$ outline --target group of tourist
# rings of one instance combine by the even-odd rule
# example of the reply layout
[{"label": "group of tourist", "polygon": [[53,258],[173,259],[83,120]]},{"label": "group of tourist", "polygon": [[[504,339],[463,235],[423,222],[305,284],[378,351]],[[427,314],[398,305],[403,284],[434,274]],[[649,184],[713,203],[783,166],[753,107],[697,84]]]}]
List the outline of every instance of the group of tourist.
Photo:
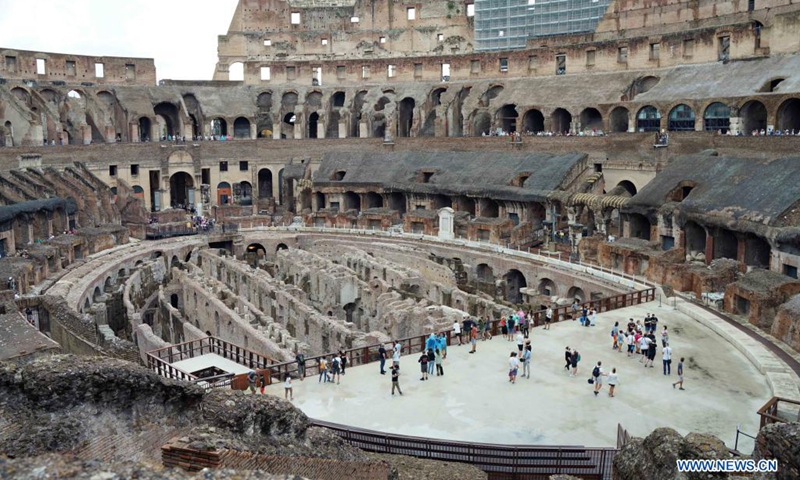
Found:
[{"label": "group of tourist", "polygon": [[[800,129],[786,129],[782,130],[778,129],[767,129],[769,130],[761,129],[755,129],[751,131],[751,136],[800,136]],[[743,132],[739,132],[739,136],[743,136]]]}]

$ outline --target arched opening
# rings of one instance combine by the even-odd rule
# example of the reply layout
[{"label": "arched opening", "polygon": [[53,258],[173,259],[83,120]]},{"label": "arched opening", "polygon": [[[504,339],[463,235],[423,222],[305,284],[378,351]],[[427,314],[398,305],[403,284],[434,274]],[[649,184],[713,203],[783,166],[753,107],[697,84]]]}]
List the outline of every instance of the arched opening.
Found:
[{"label": "arched opening", "polygon": [[539,293],[541,295],[549,297],[557,296],[558,292],[556,283],[552,280],[548,278],[544,278],[540,280],[537,290]]},{"label": "arched opening", "polygon": [[149,118],[145,117],[141,117],[138,122],[139,132],[139,138],[141,142],[145,142],[150,140],[151,128],[151,122]]},{"label": "arched opening", "polygon": [[398,137],[410,137],[411,135],[414,115],[415,101],[413,98],[407,97],[402,100],[399,104],[398,121]]},{"label": "arched opening", "polygon": [[544,131],[544,117],[541,111],[537,109],[531,109],[526,112],[523,118],[523,132],[527,134],[533,134],[538,133]]},{"label": "arched opening", "polygon": [[361,204],[360,197],[357,193],[351,192],[346,192],[344,195],[344,210],[346,211],[351,210],[355,210],[360,212],[361,208]]},{"label": "arched opening", "polygon": [[436,88],[431,91],[430,96],[430,103],[431,107],[435,107],[441,105],[441,97],[444,92],[446,92],[446,88]]},{"label": "arched opening", "polygon": [[232,192],[231,185],[227,182],[220,182],[217,187],[217,205],[226,205],[232,203]]},{"label": "arched opening", "polygon": [[473,216],[477,215],[476,214],[476,203],[474,199],[469,197],[462,197],[457,198],[456,206],[458,211],[466,212]]},{"label": "arched opening", "polygon": [[377,193],[373,192],[367,192],[365,200],[366,208],[383,208],[383,199],[381,195]]},{"label": "arched opening", "polygon": [[234,122],[234,138],[239,139],[248,139],[251,137],[250,126],[250,122],[247,118],[243,117],[238,117]]},{"label": "arched opening", "polygon": [[405,194],[401,192],[391,192],[388,197],[388,206],[389,208],[398,212],[402,215],[406,213],[406,201]]},{"label": "arched opening", "polygon": [[174,208],[183,208],[190,204],[193,196],[193,179],[191,175],[185,172],[177,172],[170,177],[170,190],[171,206]]},{"label": "arched opening", "polygon": [[104,285],[104,292],[108,293],[112,293],[114,288],[114,284],[112,282],[111,277],[107,277],[105,280]]},{"label": "arched opening", "polygon": [[768,242],[762,237],[749,233],[744,236],[743,240],[745,244],[744,261],[746,265],[763,268],[769,268],[771,257],[771,248]]},{"label": "arched opening", "polygon": [[308,138],[313,139],[318,138],[319,114],[316,112],[314,112],[309,115],[308,126]]},{"label": "arched opening", "polygon": [[239,190],[238,199],[239,199],[238,203],[243,206],[252,205],[252,187],[251,182],[243,181],[238,184]]},{"label": "arched opening", "polygon": [[610,130],[613,132],[620,133],[629,132],[629,121],[630,113],[628,109],[624,107],[616,107],[611,111],[610,116]]},{"label": "arched opening", "polygon": [[704,228],[693,221],[686,222],[684,229],[685,243],[687,256],[696,257],[698,254],[705,253],[706,239],[706,232]]},{"label": "arched opening", "polygon": [[198,101],[195,96],[191,94],[183,95],[183,101],[189,116],[191,122],[192,134],[194,138],[202,134],[201,126],[203,123],[202,118],[202,112]]},{"label": "arched opening", "polygon": [[681,104],[674,107],[670,112],[668,118],[668,131],[695,131],[695,113],[692,108],[685,104]]},{"label": "arched opening", "polygon": [[271,170],[267,168],[264,168],[258,171],[258,194],[259,198],[269,198],[273,197],[273,187],[272,174]]},{"label": "arched opening", "polygon": [[491,128],[491,116],[486,112],[480,112],[475,115],[473,122],[473,127],[474,135],[479,136],[485,135],[489,135]]},{"label": "arched opening", "polygon": [[339,92],[334,93],[331,98],[333,108],[334,107],[344,107],[346,98],[345,92],[343,92],[339,91]]},{"label": "arched opening", "polygon": [[622,180],[624,181],[619,182],[617,186],[612,192],[618,191],[620,188],[622,191],[622,195],[626,194],[631,197],[636,195],[637,191],[636,187],[631,181],[627,180]]},{"label": "arched opening", "polygon": [[315,192],[314,195],[314,201],[316,206],[316,210],[326,209],[326,197],[324,193],[320,192]]},{"label": "arched opening", "polygon": [[271,114],[272,102],[272,93],[268,91],[259,94],[257,98],[257,105],[258,109],[257,120],[257,138],[271,138],[273,134],[273,119]]},{"label": "arched opening", "polygon": [[678,184],[678,186],[670,192],[667,197],[668,201],[677,202],[681,202],[689,196],[689,195],[696,186],[696,183],[692,181],[683,181]]},{"label": "arched opening", "polygon": [[631,99],[633,99],[640,94],[645,93],[649,91],[660,82],[660,77],[650,76],[644,76],[646,77],[641,77],[634,81],[631,87]]},{"label": "arched opening", "polygon": [[730,129],[730,108],[725,104],[718,102],[714,102],[707,107],[704,113],[704,131],[719,131],[725,135]]},{"label": "arched opening", "polygon": [[228,76],[228,81],[244,81],[244,64],[241,62],[236,62],[229,65]]},{"label": "arched opening", "polygon": [[228,134],[227,127],[227,123],[225,119],[221,118],[216,118],[211,120],[211,134],[216,137],[227,136]]},{"label": "arched opening", "polygon": [[[367,92],[365,91],[359,91],[356,95],[353,101],[352,113],[350,123],[350,136],[358,139],[361,135],[361,121],[365,120],[362,115],[363,111],[363,106],[365,105]],[[368,132],[364,132],[365,137]]]},{"label": "arched opening", "polygon": [[661,115],[656,107],[648,105],[640,109],[637,115],[637,132],[660,132],[660,127]]},{"label": "arched opening", "polygon": [[495,201],[491,199],[482,199],[481,202],[481,209],[480,216],[487,218],[499,218],[499,204]]},{"label": "arched opening", "polygon": [[745,103],[740,110],[740,117],[742,118],[743,130],[746,135],[751,135],[757,132],[766,131],[767,125],[767,111],[765,106],[761,102],[753,100]]},{"label": "arched opening", "polygon": [[584,292],[581,288],[574,286],[568,290],[567,298],[576,300],[580,303],[586,302],[586,296]]},{"label": "arched opening", "polygon": [[294,131],[296,119],[296,114],[291,111],[284,115],[282,127],[281,138],[287,139],[288,138],[294,138]]},{"label": "arched opening", "polygon": [[50,102],[57,103],[59,96],[57,92],[51,89],[44,89],[40,91],[40,95],[45,101]]},{"label": "arched opening", "polygon": [[495,280],[493,270],[488,264],[480,263],[476,269],[477,281],[481,283],[494,283]]},{"label": "arched opening", "polygon": [[651,237],[651,228],[650,221],[643,215],[634,213],[629,215],[629,233],[630,237],[650,241]]},{"label": "arched opening", "polygon": [[102,301],[102,292],[99,286],[95,287],[92,299],[94,303],[98,303]]},{"label": "arched opening", "polygon": [[83,98],[81,94],[78,91],[74,90],[70,90],[67,95],[67,98],[76,99],[76,100],[80,100]]},{"label": "arched opening", "polygon": [[738,240],[732,231],[722,228],[716,228],[713,235],[714,251],[713,258],[715,259],[720,258],[737,259],[738,249]]},{"label": "arched opening", "polygon": [[258,243],[253,243],[247,246],[247,252],[254,254],[259,258],[263,258],[266,254],[266,249],[262,244]]},{"label": "arched opening", "polygon": [[288,250],[288,246],[287,245],[283,243],[279,243],[276,247],[276,252],[283,250]]},{"label": "arched opening", "polygon": [[800,99],[793,98],[784,102],[778,109],[778,128],[782,130],[794,130],[795,132],[800,131]]},{"label": "arched opening", "polygon": [[572,119],[572,115],[566,110],[562,108],[558,108],[553,111],[551,118],[551,131],[558,133],[569,133],[571,129]]},{"label": "arched opening", "polygon": [[494,85],[487,89],[487,91],[483,94],[479,100],[479,106],[484,107],[488,107],[491,101],[499,95],[505,88],[501,85]]},{"label": "arched opening", "polygon": [[434,196],[433,201],[434,209],[437,210],[448,207],[452,209],[452,201],[450,197],[446,195],[438,194]]},{"label": "arched opening", "polygon": [[386,117],[382,114],[376,114],[373,118],[372,125],[373,137],[385,139],[386,137]]},{"label": "arched opening", "polygon": [[11,88],[11,93],[21,102],[25,104],[26,106],[31,107],[31,99],[30,95],[27,90],[19,87]]},{"label": "arched opening", "polygon": [[599,111],[595,108],[590,108],[585,109],[581,112],[580,117],[581,128],[585,131],[587,130],[594,131],[603,130],[603,121],[602,116]]},{"label": "arched opening", "polygon": [[516,304],[522,304],[522,295],[520,290],[527,287],[527,283],[523,274],[519,270],[513,269],[505,274],[504,279],[506,283],[506,300],[511,303]]},{"label": "arched opening", "polygon": [[510,105],[505,105],[497,111],[496,118],[497,122],[505,133],[509,133],[516,132],[517,126],[518,113],[514,104],[508,104]]},{"label": "arched opening", "polygon": [[164,131],[161,132],[161,135],[171,136],[180,135],[181,128],[181,124],[177,106],[171,103],[165,102],[157,104],[154,108],[154,112],[157,117],[161,117],[164,121]]}]

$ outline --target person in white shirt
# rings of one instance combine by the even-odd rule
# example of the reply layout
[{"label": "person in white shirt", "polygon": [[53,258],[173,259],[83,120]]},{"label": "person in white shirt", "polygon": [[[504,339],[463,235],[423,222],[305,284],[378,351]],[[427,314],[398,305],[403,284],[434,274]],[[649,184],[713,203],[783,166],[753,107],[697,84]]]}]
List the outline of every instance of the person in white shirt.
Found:
[{"label": "person in white shirt", "polygon": [[544,330],[548,330],[550,329],[550,325],[552,321],[553,317],[553,309],[550,307],[548,307],[545,313],[545,325]]},{"label": "person in white shirt", "polygon": [[609,393],[609,397],[614,397],[614,393],[616,385],[620,382],[616,372],[616,368],[613,368],[611,373],[608,375]]},{"label": "person in white shirt", "polygon": [[393,361],[393,365],[395,365],[399,366],[401,347],[401,346],[399,342],[395,342],[393,349],[393,355],[392,357]]},{"label": "person in white shirt", "polygon": [[634,352],[635,348],[635,337],[633,333],[629,331],[626,336],[627,354],[628,357],[631,357]]},{"label": "person in white shirt", "polygon": [[672,348],[667,343],[662,350],[663,368],[663,373],[666,377],[666,375],[671,375],[671,358]]},{"label": "person in white shirt", "polygon": [[647,353],[649,349],[650,339],[646,336],[643,335],[640,340],[640,349],[642,354],[640,359],[640,363],[645,362],[645,366],[647,366],[647,362],[645,361],[647,358]]},{"label": "person in white shirt", "polygon": [[521,353],[523,351],[524,341],[524,336],[522,332],[518,332],[515,338],[518,347],[518,351]]},{"label": "person in white shirt", "polygon": [[458,338],[459,346],[462,345],[461,330],[461,324],[457,321],[459,320],[455,320],[453,326],[453,334]]},{"label": "person in white shirt", "polygon": [[597,318],[597,314],[596,310],[592,310],[590,314],[589,321],[590,319],[590,326],[596,326]]},{"label": "person in white shirt", "polygon": [[285,393],[285,399],[292,400],[293,400],[293,396],[292,379],[291,375],[287,374],[285,377],[284,383]]},{"label": "person in white shirt", "polygon": [[518,370],[520,364],[516,352],[511,352],[508,363],[509,363],[509,381],[514,384],[517,376]]}]

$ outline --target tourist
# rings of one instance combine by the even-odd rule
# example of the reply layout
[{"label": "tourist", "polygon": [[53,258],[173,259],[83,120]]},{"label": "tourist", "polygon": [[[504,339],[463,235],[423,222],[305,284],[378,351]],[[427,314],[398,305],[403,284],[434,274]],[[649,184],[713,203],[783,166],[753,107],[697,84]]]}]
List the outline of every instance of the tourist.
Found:
[{"label": "tourist", "polygon": [[305,357],[303,353],[298,352],[296,356],[296,360],[298,372],[298,376],[302,382],[305,376]]},{"label": "tourist", "polygon": [[641,339],[642,337],[641,332],[642,331],[637,328],[635,331],[634,335],[635,343],[634,342],[635,348],[635,352],[633,352],[637,355],[641,355]]},{"label": "tourist", "polygon": [[598,361],[592,372],[592,377],[594,385],[594,395],[597,396],[602,388],[603,382],[602,377],[608,375],[603,372],[601,365],[601,361]]},{"label": "tourist", "polygon": [[579,303],[577,299],[575,299],[572,305],[572,316],[573,322],[578,316],[578,312],[580,311],[580,307]]},{"label": "tourist", "polygon": [[662,350],[663,373],[666,377],[666,375],[671,375],[671,358],[672,348],[667,343]]},{"label": "tourist", "polygon": [[[435,355],[434,350],[430,350],[427,351],[428,363],[427,362],[428,370],[428,375],[430,375],[434,374],[435,366]],[[435,350],[439,351],[441,350],[437,348]]]},{"label": "tourist", "polygon": [[508,335],[507,340],[509,341],[513,341],[514,339],[514,335],[516,331],[516,316],[515,314],[511,314],[508,319],[507,321]]},{"label": "tourist", "polygon": [[681,358],[677,366],[677,369],[678,381],[672,384],[675,389],[676,385],[680,385],[680,390],[684,390],[683,386],[684,380],[684,357],[681,357]]},{"label": "tourist", "polygon": [[626,336],[627,354],[628,357],[631,357],[634,353],[636,347],[636,343],[634,333],[631,331],[629,331]]},{"label": "tourist", "polygon": [[590,313],[589,319],[591,327],[592,326],[596,326],[597,318],[597,311],[593,309],[592,309]]},{"label": "tourist", "polygon": [[669,341],[669,338],[667,326],[665,325],[661,333],[661,337],[662,347],[666,347]]},{"label": "tourist", "polygon": [[650,368],[654,368],[653,363],[656,355],[657,349],[657,343],[655,335],[655,331],[653,331],[647,336],[650,340],[649,345],[648,359]]},{"label": "tourist", "polygon": [[453,335],[457,337],[459,343],[459,347],[462,343],[461,332],[461,325],[456,319],[453,324]]},{"label": "tourist", "polygon": [[532,353],[532,347],[529,341],[525,346],[525,350],[523,354],[523,376],[530,380],[530,368]]},{"label": "tourist", "polygon": [[647,361],[649,353],[650,340],[648,336],[642,335],[639,342],[639,346],[641,354],[640,363],[644,362],[645,368],[647,365]]},{"label": "tourist", "polygon": [[269,371],[267,370],[260,370],[261,376],[260,374],[261,383],[260,392],[262,395],[265,394],[265,388],[267,384],[267,375]]},{"label": "tourist", "polygon": [[378,351],[378,353],[380,364],[380,373],[381,375],[385,375],[385,364],[387,357],[387,352],[383,344],[380,344]]},{"label": "tourist", "polygon": [[324,357],[320,357],[318,361],[319,363],[319,378],[318,383],[326,383],[329,381],[327,373],[328,364],[326,359]]},{"label": "tourist", "polygon": [[518,351],[521,353],[523,350],[525,340],[523,335],[522,332],[518,332],[515,338],[516,338],[517,348],[518,346]]},{"label": "tourist", "polygon": [[399,385],[399,375],[400,377],[399,369],[399,365],[393,365],[391,368],[392,393],[394,396],[395,388],[402,396],[403,394]]},{"label": "tourist", "polygon": [[619,334],[619,321],[615,322],[614,326],[611,331],[611,335],[613,342],[612,346],[612,350],[616,350],[618,347],[618,343],[617,338]]},{"label": "tourist", "polygon": [[347,361],[347,357],[345,351],[342,349],[339,350],[338,358],[340,358],[341,364],[341,375],[345,375]]},{"label": "tourist", "polygon": [[589,325],[588,313],[588,309],[586,305],[585,304],[582,308],[581,317],[581,325],[588,327]]},{"label": "tourist", "polygon": [[340,382],[341,362],[341,358],[337,355],[332,356],[330,361],[331,369],[331,383],[335,380],[338,385]]},{"label": "tourist", "polygon": [[509,362],[509,380],[513,385],[516,379],[520,362],[517,356],[517,352],[512,351],[510,355]]},{"label": "tourist", "polygon": [[399,368],[402,345],[397,341],[394,342],[393,351],[393,356],[392,358],[393,362],[393,366],[397,366]]},{"label": "tourist", "polygon": [[420,365],[421,372],[421,376],[420,380],[425,381],[428,377],[428,365],[429,361],[427,351],[422,351],[418,361]]},{"label": "tourist", "polygon": [[518,314],[518,319],[519,331],[523,336],[524,340],[528,338],[528,322],[526,319],[524,312],[520,311]]},{"label": "tourist", "polygon": [[426,351],[428,349],[435,349],[437,346],[438,342],[437,335],[434,333],[432,331],[426,341],[425,347]]},{"label": "tourist", "polygon": [[609,393],[609,397],[614,397],[614,392],[616,386],[619,382],[618,376],[616,372],[616,368],[612,368],[612,372],[608,375]]},{"label": "tourist", "polygon": [[550,325],[553,319],[553,310],[549,305],[545,313],[545,325],[544,330],[548,330],[550,329]]},{"label": "tourist", "polygon": [[578,365],[581,359],[580,353],[579,353],[577,349],[573,349],[571,357],[570,360],[571,368],[572,366],[572,371],[571,376],[576,378],[578,370]]},{"label": "tourist", "polygon": [[569,346],[567,346],[565,352],[564,357],[565,355],[565,365],[564,369],[568,371],[569,371],[572,361],[572,352]]},{"label": "tourist", "polygon": [[437,337],[437,341],[434,347],[434,349],[438,348],[442,353],[444,359],[448,358],[447,357],[447,338],[443,332]]},{"label": "tourist", "polygon": [[489,317],[487,316],[483,331],[482,332],[482,341],[484,341],[488,338],[490,341],[493,337],[492,336],[491,329],[492,323]]},{"label": "tourist", "polygon": [[655,315],[651,315],[651,328],[650,332],[653,334],[657,334],[657,325],[659,320],[658,319]]},{"label": "tourist", "polygon": [[507,323],[505,315],[502,315],[499,323],[501,330],[503,338],[506,339],[508,338],[508,330]]},{"label": "tourist", "polygon": [[472,354],[476,352],[477,338],[478,333],[477,332],[477,326],[473,325],[470,332],[470,336],[471,350],[469,353]]},{"label": "tourist", "polygon": [[287,374],[286,373],[284,381],[285,397],[285,398],[291,401],[293,400],[293,396],[292,379],[291,375]]},{"label": "tourist", "polygon": [[434,353],[434,361],[436,368],[436,376],[442,376],[444,375],[443,368],[443,359],[441,351],[437,349]]},{"label": "tourist", "polygon": [[247,377],[248,378],[248,382],[249,388],[252,394],[255,395],[256,393],[256,378],[257,380],[256,372],[252,370],[250,370]]}]

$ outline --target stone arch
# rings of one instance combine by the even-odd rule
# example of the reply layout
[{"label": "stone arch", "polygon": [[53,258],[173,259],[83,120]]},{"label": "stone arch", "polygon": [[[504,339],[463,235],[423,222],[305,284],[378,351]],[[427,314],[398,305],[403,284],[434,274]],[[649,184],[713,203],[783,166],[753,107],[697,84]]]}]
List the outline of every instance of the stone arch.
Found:
[{"label": "stone arch", "polygon": [[518,131],[517,130],[518,113],[515,104],[507,104],[497,110],[495,116],[496,122],[504,132],[509,133]]},{"label": "stone arch", "polygon": [[331,106],[333,107],[340,108],[345,106],[346,99],[346,95],[344,91],[336,91],[331,97]]},{"label": "stone arch", "polygon": [[477,281],[481,283],[495,283],[494,275],[492,267],[485,263],[477,264],[476,271]]},{"label": "stone arch", "polygon": [[404,193],[400,192],[393,192],[388,195],[388,208],[397,211],[402,215],[406,213],[406,198]]},{"label": "stone arch", "polygon": [[650,241],[651,237],[651,225],[649,220],[643,215],[636,213],[631,213],[629,216],[629,231],[630,237]]},{"label": "stone arch", "polygon": [[92,299],[94,303],[99,303],[103,294],[99,286],[96,286],[93,293]]},{"label": "stone arch", "polygon": [[491,101],[495,98],[504,90],[504,86],[500,85],[491,85],[486,91],[479,99],[479,107],[488,107]]},{"label": "stone arch", "polygon": [[473,120],[473,132],[475,136],[487,135],[491,132],[491,116],[487,113],[489,112],[481,111],[476,113]]},{"label": "stone arch", "polygon": [[590,130],[603,130],[603,119],[601,114],[599,110],[593,107],[589,107],[580,112],[580,118],[581,128],[583,131]]},{"label": "stone arch", "polygon": [[227,121],[223,118],[215,118],[210,121],[211,130],[211,134],[218,137],[223,136],[228,136],[228,130]]},{"label": "stone arch", "polygon": [[239,185],[239,204],[245,206],[252,205],[252,189],[252,184],[247,181],[240,181],[238,187]]},{"label": "stone arch", "polygon": [[442,194],[438,194],[433,196],[433,205],[435,210],[438,210],[442,208],[452,208],[452,200],[449,196]]},{"label": "stone arch", "polygon": [[668,118],[668,131],[695,131],[695,112],[691,107],[685,104],[680,104],[671,109]]},{"label": "stone arch", "polygon": [[40,90],[39,94],[44,100],[48,102],[57,103],[60,96],[55,90],[47,88]]},{"label": "stone arch", "polygon": [[738,255],[738,240],[735,233],[729,230],[722,228],[715,228],[713,235],[713,259],[724,258],[732,259],[736,260]]},{"label": "stone arch", "polygon": [[481,199],[481,212],[480,216],[488,218],[499,218],[499,206],[498,202],[492,199]]},{"label": "stone arch", "polygon": [[558,290],[557,285],[552,279],[546,278],[542,278],[539,282],[537,289],[538,293],[545,296],[552,297],[558,295]]},{"label": "stone arch", "polygon": [[769,242],[762,237],[751,233],[748,233],[743,236],[742,240],[745,244],[744,253],[744,262],[746,265],[764,268],[769,268],[771,257],[771,248]]},{"label": "stone arch", "polygon": [[251,126],[250,120],[244,117],[239,117],[234,120],[233,128],[234,126],[234,138],[239,139],[249,139],[251,136],[250,130]]},{"label": "stone arch", "polygon": [[524,133],[538,133],[544,131],[544,116],[540,110],[533,108],[526,112],[523,117],[522,128]]},{"label": "stone arch", "polygon": [[369,209],[370,208],[383,208],[383,199],[381,195],[375,192],[367,192],[365,200],[365,207]]},{"label": "stone arch", "polygon": [[687,256],[694,256],[700,253],[705,253],[706,241],[707,234],[705,229],[695,222],[689,221],[684,225],[685,247]]},{"label": "stone arch", "polygon": [[231,203],[233,195],[232,189],[230,183],[226,182],[220,182],[217,186],[217,205],[226,205]]},{"label": "stone arch", "polygon": [[730,108],[726,105],[720,102],[713,102],[705,110],[703,115],[705,131],[722,131],[723,134],[728,132],[730,128]]},{"label": "stone arch", "polygon": [[258,171],[258,198],[273,198],[273,178],[271,170],[268,168],[263,168]]},{"label": "stone arch", "polygon": [[630,196],[635,196],[637,192],[636,186],[629,180],[623,180],[618,183],[616,190],[620,188]]},{"label": "stone arch", "polygon": [[398,137],[408,137],[412,136],[412,129],[414,118],[414,111],[416,104],[414,99],[410,97],[406,97],[399,102],[398,109]]},{"label": "stone arch", "polygon": [[[358,138],[362,135],[361,128],[361,123],[363,119],[363,108],[366,103],[366,97],[368,92],[365,89],[357,93],[353,101],[352,113],[350,119],[350,137]],[[362,133],[366,136],[367,132]]]},{"label": "stone arch", "polygon": [[637,132],[660,132],[660,127],[661,115],[658,109],[651,105],[646,105],[639,110],[637,114]]},{"label": "stone arch", "polygon": [[616,107],[611,112],[609,117],[610,121],[609,128],[611,132],[620,133],[629,132],[629,123],[630,113],[628,109],[624,107]]},{"label": "stone arch", "polygon": [[191,123],[193,138],[202,135],[202,126],[204,123],[204,118],[200,104],[194,94],[185,94],[182,98]]},{"label": "stone arch", "polygon": [[170,176],[170,190],[171,206],[175,207],[180,205],[187,206],[190,202],[191,192],[194,188],[193,184],[194,180],[192,176],[188,173],[183,171],[179,171]]},{"label": "stone arch", "polygon": [[572,117],[570,112],[563,108],[556,108],[551,115],[551,131],[558,133],[567,133],[571,131]]},{"label": "stone arch", "polygon": [[316,209],[319,210],[326,208],[326,196],[324,193],[320,192],[315,192],[314,195],[314,200],[316,203]]},{"label": "stone arch", "polygon": [[140,141],[144,142],[150,140],[152,125],[151,119],[145,116],[139,118],[138,122]]},{"label": "stone arch", "polygon": [[31,108],[31,96],[27,89],[18,86],[11,89],[10,92],[15,98],[26,105],[27,107]]},{"label": "stone arch", "polygon": [[320,116],[318,112],[313,112],[309,115],[308,122],[308,139],[314,139],[318,138],[318,128],[320,120]]},{"label": "stone arch", "polygon": [[182,124],[179,113],[178,107],[174,104],[170,102],[161,102],[154,106],[154,113],[157,117],[161,117],[164,121],[164,125],[165,131],[159,133],[163,135],[171,136],[180,135]]},{"label": "stone arch", "polygon": [[247,248],[247,252],[256,254],[257,257],[261,258],[266,255],[266,248],[262,244],[258,243],[250,243]]},{"label": "stone arch", "polygon": [[240,62],[234,62],[228,66],[228,81],[244,81],[244,63]]},{"label": "stone arch", "polygon": [[767,110],[762,102],[755,100],[751,100],[744,104],[739,111],[742,123],[743,132],[747,135],[751,135],[753,131],[767,130]]},{"label": "stone arch", "polygon": [[781,104],[778,109],[777,122],[777,128],[781,130],[795,130],[795,132],[800,131],[800,99],[796,98],[790,98]]},{"label": "stone arch", "polygon": [[361,211],[361,202],[360,197],[357,193],[350,191],[344,193],[344,211],[351,210]]},{"label": "stone arch", "polygon": [[527,282],[524,275],[518,269],[511,269],[503,276],[506,283],[506,293],[505,300],[514,304],[522,304],[522,295],[520,290],[527,287]]},{"label": "stone arch", "polygon": [[576,286],[572,286],[569,290],[567,294],[567,298],[572,299],[577,299],[581,303],[586,302],[586,296],[583,290]]},{"label": "stone arch", "polygon": [[288,250],[289,247],[285,244],[283,243],[279,243],[276,247],[276,252],[279,251],[284,250]]}]

